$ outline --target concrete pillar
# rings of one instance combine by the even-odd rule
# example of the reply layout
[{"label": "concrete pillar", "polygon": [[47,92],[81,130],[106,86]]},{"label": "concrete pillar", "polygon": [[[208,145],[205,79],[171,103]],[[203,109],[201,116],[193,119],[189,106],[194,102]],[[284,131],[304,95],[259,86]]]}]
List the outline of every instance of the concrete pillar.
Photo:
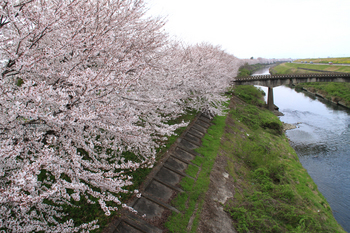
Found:
[{"label": "concrete pillar", "polygon": [[268,108],[270,111],[274,111],[274,106],[273,91],[273,87],[268,87],[268,95],[267,102]]}]

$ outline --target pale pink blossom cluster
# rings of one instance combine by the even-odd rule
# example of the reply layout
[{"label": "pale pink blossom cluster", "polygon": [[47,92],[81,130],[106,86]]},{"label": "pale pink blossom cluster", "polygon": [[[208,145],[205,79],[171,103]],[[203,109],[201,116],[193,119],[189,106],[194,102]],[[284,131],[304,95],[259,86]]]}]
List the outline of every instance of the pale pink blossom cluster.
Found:
[{"label": "pale pink blossom cluster", "polygon": [[[58,204],[69,204],[71,200],[79,201],[82,195],[92,204],[95,197],[107,216],[118,208],[106,204],[112,202],[132,211],[136,211],[119,201],[118,194],[131,192],[125,188],[132,184],[133,177],[126,173],[154,165],[156,149],[165,136],[172,135],[178,127],[187,126],[186,122],[168,126],[167,121],[175,119],[189,109],[194,109],[212,114],[223,114],[224,108],[221,103],[227,100],[223,93],[244,62],[216,46],[205,44],[190,46],[169,40],[162,30],[163,20],[145,17],[144,0],[5,0],[0,3],[0,61],[4,64],[0,69],[0,228],[15,232],[43,231],[48,232],[65,232],[88,231],[97,228],[96,220],[76,227],[72,220],[62,223],[58,220],[66,214],[56,205],[49,205],[45,200]],[[135,154],[133,161],[125,156],[126,152]],[[135,194],[140,197],[139,191],[135,190]]]}]

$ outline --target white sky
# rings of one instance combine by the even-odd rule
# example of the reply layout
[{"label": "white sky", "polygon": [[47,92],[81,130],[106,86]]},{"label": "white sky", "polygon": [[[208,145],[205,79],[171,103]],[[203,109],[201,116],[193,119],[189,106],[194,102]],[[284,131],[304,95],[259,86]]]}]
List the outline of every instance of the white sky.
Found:
[{"label": "white sky", "polygon": [[350,0],[147,0],[149,13],[155,16],[165,16],[168,22],[164,28],[170,35],[189,43],[209,42],[214,45],[221,45],[223,49],[239,58],[261,57],[268,58],[286,58],[339,57],[350,56]]}]

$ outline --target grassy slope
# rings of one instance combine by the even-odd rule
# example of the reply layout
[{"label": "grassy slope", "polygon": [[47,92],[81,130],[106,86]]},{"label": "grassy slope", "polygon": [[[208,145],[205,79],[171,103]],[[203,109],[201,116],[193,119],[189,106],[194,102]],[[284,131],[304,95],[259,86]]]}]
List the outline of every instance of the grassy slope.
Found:
[{"label": "grassy slope", "polygon": [[296,85],[296,89],[301,88],[307,89],[309,91],[313,93],[318,93],[325,97],[325,98],[334,102],[339,102],[343,105],[349,107],[350,107],[350,83],[340,83],[331,82],[327,83],[304,83]]},{"label": "grassy slope", "polygon": [[[326,98],[335,102],[342,102],[342,104],[350,107],[350,83],[342,83],[328,82],[330,83],[324,82],[326,83],[302,83],[295,86],[298,88],[305,88],[312,92],[316,93],[317,92],[321,94],[326,97]],[[315,65],[284,63],[280,65],[273,68],[273,72],[276,74],[287,74],[310,73],[316,73],[312,71],[298,70],[297,67],[313,69],[333,71],[342,72],[350,72],[350,66],[343,66]]]},{"label": "grassy slope", "polygon": [[[239,86],[233,91],[248,103],[236,103],[236,109],[231,109],[228,116],[233,119],[234,124],[225,125],[225,117],[216,118],[215,123],[208,131],[203,142],[203,147],[198,150],[205,156],[193,162],[202,168],[200,169],[191,166],[186,172],[192,176],[198,175],[198,179],[195,183],[192,179],[183,179],[181,185],[185,192],[176,197],[173,202],[176,208],[180,210],[180,214],[174,213],[168,220],[166,226],[170,232],[196,232],[205,194],[209,185],[209,176],[218,151],[228,157],[227,172],[234,178],[236,190],[235,198],[225,206],[225,210],[230,213],[235,223],[235,227],[238,232],[345,232],[334,219],[330,206],[318,190],[316,185],[300,163],[296,154],[289,144],[287,139],[282,132],[282,125],[278,118],[269,111],[259,108],[255,104],[260,105],[262,95],[261,91],[251,86]],[[196,217],[191,229],[187,229],[188,221],[194,213]],[[222,130],[226,127],[224,135]]]},{"label": "grassy slope", "polygon": [[[281,132],[281,121],[269,111],[262,109],[250,104],[237,103],[236,109],[230,109],[230,116],[235,121],[226,132],[231,132],[224,135],[225,139],[221,147],[229,159],[228,171],[235,181],[236,192],[234,200],[224,207],[230,213],[235,222],[235,227],[238,232],[344,232],[334,218],[329,204],[318,190],[316,185],[301,164],[295,152],[290,146],[287,139]],[[248,86],[238,86],[235,91],[241,93],[248,89],[250,93],[254,87]]]}]

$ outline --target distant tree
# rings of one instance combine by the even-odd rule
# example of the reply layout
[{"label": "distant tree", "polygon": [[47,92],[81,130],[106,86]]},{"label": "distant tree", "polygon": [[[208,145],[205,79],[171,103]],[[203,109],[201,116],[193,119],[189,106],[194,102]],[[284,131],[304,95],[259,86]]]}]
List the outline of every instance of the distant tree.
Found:
[{"label": "distant tree", "polygon": [[249,58],[252,59],[254,59],[254,57]]}]

